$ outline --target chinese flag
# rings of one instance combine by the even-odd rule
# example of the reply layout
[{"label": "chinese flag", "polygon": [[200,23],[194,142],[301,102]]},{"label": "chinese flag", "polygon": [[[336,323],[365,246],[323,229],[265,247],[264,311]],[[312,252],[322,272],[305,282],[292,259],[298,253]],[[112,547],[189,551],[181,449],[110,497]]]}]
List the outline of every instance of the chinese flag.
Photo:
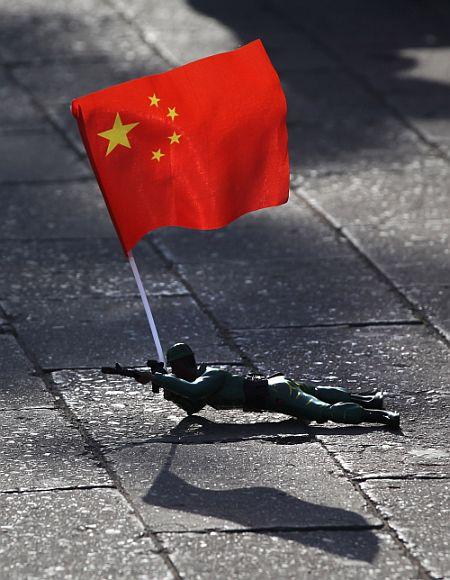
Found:
[{"label": "chinese flag", "polygon": [[131,250],[144,234],[161,226],[179,226],[198,229],[213,229],[222,227],[247,212],[284,203],[288,199],[289,179],[285,98],[277,75],[261,42],[257,40],[237,50],[205,58],[163,73],[140,78],[102,90],[74,100],[72,106],[89,158],[125,252]]}]

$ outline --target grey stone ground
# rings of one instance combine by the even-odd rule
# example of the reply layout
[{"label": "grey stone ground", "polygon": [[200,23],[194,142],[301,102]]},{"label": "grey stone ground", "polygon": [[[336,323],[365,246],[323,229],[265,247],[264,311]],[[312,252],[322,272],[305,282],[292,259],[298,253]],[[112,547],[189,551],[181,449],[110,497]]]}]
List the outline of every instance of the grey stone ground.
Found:
[{"label": "grey stone ground", "polygon": [[[450,165],[450,10],[444,0],[359,2],[248,0],[211,2],[204,0],[19,0],[0,0],[0,204],[1,210],[0,337],[0,579],[331,578],[450,578],[448,400]],[[280,416],[208,411],[193,420],[133,381],[102,377],[97,367],[117,360],[139,366],[153,352],[139,298],[83,151],[69,108],[71,98],[137,76],[154,73],[211,53],[230,49],[261,36],[278,70],[288,98],[293,191],[288,206],[248,215],[222,231],[206,233],[166,229],[146,237],[136,252],[164,342],[188,339],[204,361],[246,369],[283,370],[296,377],[364,390],[378,387],[388,390],[388,405],[402,412],[403,431],[397,434],[378,427],[305,426]]]}]

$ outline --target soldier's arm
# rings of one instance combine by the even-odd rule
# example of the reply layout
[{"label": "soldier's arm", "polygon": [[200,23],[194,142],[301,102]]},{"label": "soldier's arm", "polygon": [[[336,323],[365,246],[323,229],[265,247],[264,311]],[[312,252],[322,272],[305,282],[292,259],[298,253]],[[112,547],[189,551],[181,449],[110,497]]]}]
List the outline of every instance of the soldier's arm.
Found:
[{"label": "soldier's arm", "polygon": [[192,382],[187,381],[171,375],[165,375],[158,373],[152,374],[152,382],[157,385],[174,393],[186,397],[206,398],[221,389],[223,385],[223,377],[221,371],[213,371],[213,372],[202,375]]},{"label": "soldier's arm", "polygon": [[206,406],[205,402],[191,398],[188,398],[177,395],[165,389],[164,392],[164,398],[167,400],[173,402],[177,406],[185,411],[189,416],[196,413]]}]

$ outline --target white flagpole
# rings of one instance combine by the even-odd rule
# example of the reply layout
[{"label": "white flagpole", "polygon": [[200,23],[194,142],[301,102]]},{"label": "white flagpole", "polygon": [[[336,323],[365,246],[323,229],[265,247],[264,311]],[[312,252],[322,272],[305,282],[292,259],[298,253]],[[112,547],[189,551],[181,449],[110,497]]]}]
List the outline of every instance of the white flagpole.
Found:
[{"label": "white flagpole", "polygon": [[135,280],[138,287],[139,293],[142,300],[155,345],[159,361],[165,363],[165,359],[155,323],[145,290],[135,261],[131,250],[127,254],[127,255]]}]

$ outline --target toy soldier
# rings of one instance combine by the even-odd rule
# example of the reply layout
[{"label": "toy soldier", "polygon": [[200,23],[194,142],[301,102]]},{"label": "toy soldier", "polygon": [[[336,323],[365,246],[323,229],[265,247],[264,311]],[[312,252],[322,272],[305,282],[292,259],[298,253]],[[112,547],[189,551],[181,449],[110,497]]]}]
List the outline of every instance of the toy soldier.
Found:
[{"label": "toy soldier", "polygon": [[164,397],[184,410],[190,415],[198,412],[207,405],[219,410],[237,408],[251,412],[269,411],[281,413],[304,420],[324,423],[330,420],[338,423],[357,424],[363,422],[384,424],[398,430],[400,422],[398,413],[383,410],[383,393],[379,391],[369,395],[352,394],[346,388],[314,386],[290,379],[281,374],[266,378],[253,375],[242,376],[232,374],[224,370],[197,365],[192,349],[186,343],[177,343],[167,350],[167,362],[171,366],[173,374],[169,375],[162,364],[155,361],[148,361],[151,372],[124,368],[118,364],[114,367],[103,367],[101,371],[133,377],[142,384],[152,383],[153,390],[157,392],[159,387],[164,388]]}]

